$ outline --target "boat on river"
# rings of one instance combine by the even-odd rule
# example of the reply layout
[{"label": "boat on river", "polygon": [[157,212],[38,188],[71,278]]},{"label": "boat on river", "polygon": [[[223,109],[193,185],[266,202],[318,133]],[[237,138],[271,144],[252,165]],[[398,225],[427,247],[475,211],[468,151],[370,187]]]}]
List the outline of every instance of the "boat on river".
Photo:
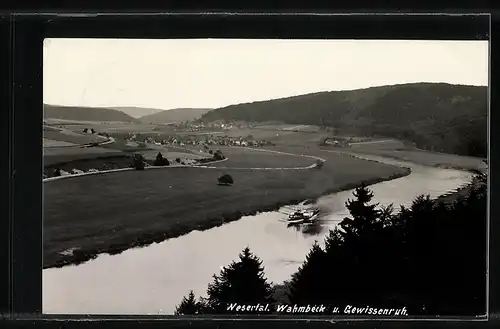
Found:
[{"label": "boat on river", "polygon": [[311,209],[307,209],[297,210],[290,214],[288,216],[284,221],[291,225],[307,224],[312,223],[318,219],[319,214],[320,210],[317,208],[313,208]]}]

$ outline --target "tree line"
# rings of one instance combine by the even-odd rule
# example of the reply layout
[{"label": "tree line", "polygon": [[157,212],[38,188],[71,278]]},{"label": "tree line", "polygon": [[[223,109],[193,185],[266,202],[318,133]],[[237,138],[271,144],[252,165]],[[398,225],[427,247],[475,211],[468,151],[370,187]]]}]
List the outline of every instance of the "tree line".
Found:
[{"label": "tree line", "polygon": [[486,176],[478,172],[470,184],[468,192],[451,203],[443,203],[426,196],[418,196],[409,207],[400,206],[397,213],[392,205],[384,207],[372,202],[374,194],[364,185],[356,188],[351,199],[345,202],[350,215],[343,220],[338,227],[328,232],[323,248],[316,242],[306,256],[303,265],[281,286],[272,285],[266,278],[262,261],[247,248],[242,251],[238,260],[223,268],[208,286],[206,296],[197,298],[192,291],[177,305],[176,314],[210,314],[231,313],[228,307],[231,303],[248,304],[278,304],[373,305],[377,307],[396,308],[406,307],[410,315],[445,315],[460,316],[486,314],[486,251],[487,191]]}]

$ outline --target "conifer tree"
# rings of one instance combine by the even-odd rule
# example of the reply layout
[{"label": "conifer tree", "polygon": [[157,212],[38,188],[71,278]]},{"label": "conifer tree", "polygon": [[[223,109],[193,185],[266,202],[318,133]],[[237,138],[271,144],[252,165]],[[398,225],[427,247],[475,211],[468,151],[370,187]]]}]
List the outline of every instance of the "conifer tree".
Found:
[{"label": "conifer tree", "polygon": [[251,253],[248,247],[239,254],[239,260],[222,269],[220,275],[213,275],[214,281],[208,285],[207,291],[208,297],[206,300],[207,305],[211,312],[216,313],[229,313],[228,306],[232,303],[246,304],[269,303],[273,302],[272,295],[274,290],[265,277],[264,272],[264,268],[260,259]]},{"label": "conifer tree", "polygon": [[[379,204],[371,204],[373,197],[373,192],[368,189],[364,183],[353,191],[354,199],[350,199],[346,202],[346,206],[351,216],[345,218],[340,224],[340,228],[335,235],[335,239],[341,241],[340,246],[337,246],[333,249],[329,248],[329,261],[343,264],[336,275],[342,283],[342,287],[335,288],[340,296],[350,299],[344,302],[370,302],[371,297],[375,298],[376,290],[383,288],[380,284],[374,285],[373,283],[384,277],[385,269],[379,267],[381,254],[380,243],[384,224],[380,219],[381,212],[377,208]],[[356,290],[349,293],[344,287],[357,286]],[[370,273],[370,280],[367,280],[366,273]],[[328,241],[329,245],[333,241]]]},{"label": "conifer tree", "polygon": [[197,301],[195,297],[194,292],[191,290],[187,297],[183,297],[181,303],[177,306],[175,311],[175,315],[193,315],[202,313],[202,302]]},{"label": "conifer tree", "polygon": [[[367,231],[372,231],[381,226],[379,220],[379,210],[377,210],[378,204],[369,204],[373,198],[373,192],[368,189],[363,182],[361,186],[357,187],[353,193],[354,199],[350,199],[346,202],[346,206],[349,211],[352,218],[345,218],[340,224],[344,232],[344,240],[348,239],[353,236],[360,236]],[[344,241],[347,243],[350,241]]]},{"label": "conifer tree", "polygon": [[324,276],[326,268],[328,265],[326,262],[326,253],[315,241],[304,262],[297,272],[293,275],[291,280],[289,283],[289,291],[287,294],[288,298],[292,304],[302,304],[311,303],[330,302],[330,296],[324,294],[325,286],[325,281],[329,279]]}]

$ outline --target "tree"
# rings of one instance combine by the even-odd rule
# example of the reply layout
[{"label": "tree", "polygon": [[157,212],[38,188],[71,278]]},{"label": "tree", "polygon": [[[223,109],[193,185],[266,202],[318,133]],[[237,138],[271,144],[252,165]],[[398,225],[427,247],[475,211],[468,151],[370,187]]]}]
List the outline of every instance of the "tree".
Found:
[{"label": "tree", "polygon": [[179,163],[181,162],[180,158],[176,158],[175,160],[178,164]]},{"label": "tree", "polygon": [[88,131],[88,128],[84,128],[83,131],[85,133],[89,132]]},{"label": "tree", "polygon": [[155,166],[168,166],[170,164],[168,160],[169,159],[164,158],[160,151],[157,155],[157,156],[154,163]]},{"label": "tree", "polygon": [[342,234],[345,243],[349,243],[351,238],[361,236],[369,231],[375,230],[381,227],[379,220],[378,221],[380,213],[378,209],[377,211],[378,204],[369,204],[373,198],[373,192],[369,190],[363,181],[362,186],[357,187],[353,193],[354,199],[350,199],[346,202],[346,206],[353,218],[346,217],[340,224],[340,225],[344,232]]},{"label": "tree", "polygon": [[234,182],[233,178],[228,174],[224,174],[218,178],[218,181],[219,185],[223,185],[228,186],[232,185]]},{"label": "tree", "polygon": [[213,155],[214,160],[221,160],[225,159],[225,157],[220,150],[217,150]]},{"label": "tree", "polygon": [[54,171],[54,176],[56,177],[61,176],[61,170],[59,168],[55,168]]},{"label": "tree", "polygon": [[212,313],[229,313],[228,306],[233,303],[244,304],[255,304],[260,303],[264,305],[268,303],[273,303],[274,301],[272,297],[274,290],[270,283],[268,283],[264,273],[264,268],[260,259],[249,251],[250,250],[247,246],[239,255],[239,260],[222,269],[219,275],[213,275],[214,281],[208,285],[207,292],[208,296],[205,301],[208,308]]},{"label": "tree", "polygon": [[194,292],[191,290],[187,297],[183,297],[183,298],[180,304],[176,307],[175,311],[175,315],[189,315],[200,314],[203,312],[204,306],[202,301],[197,301],[195,297]]},{"label": "tree", "polygon": [[135,154],[132,156],[133,162],[133,167],[137,170],[144,170],[145,166],[145,161],[144,157],[140,154]]}]

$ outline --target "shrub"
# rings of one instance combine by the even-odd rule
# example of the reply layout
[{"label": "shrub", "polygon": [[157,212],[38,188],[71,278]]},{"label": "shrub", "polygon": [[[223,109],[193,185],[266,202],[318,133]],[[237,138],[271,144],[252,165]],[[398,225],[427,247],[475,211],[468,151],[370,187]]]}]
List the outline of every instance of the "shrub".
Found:
[{"label": "shrub", "polygon": [[174,160],[178,163],[181,163],[181,159],[180,158],[176,158],[176,160]]}]

